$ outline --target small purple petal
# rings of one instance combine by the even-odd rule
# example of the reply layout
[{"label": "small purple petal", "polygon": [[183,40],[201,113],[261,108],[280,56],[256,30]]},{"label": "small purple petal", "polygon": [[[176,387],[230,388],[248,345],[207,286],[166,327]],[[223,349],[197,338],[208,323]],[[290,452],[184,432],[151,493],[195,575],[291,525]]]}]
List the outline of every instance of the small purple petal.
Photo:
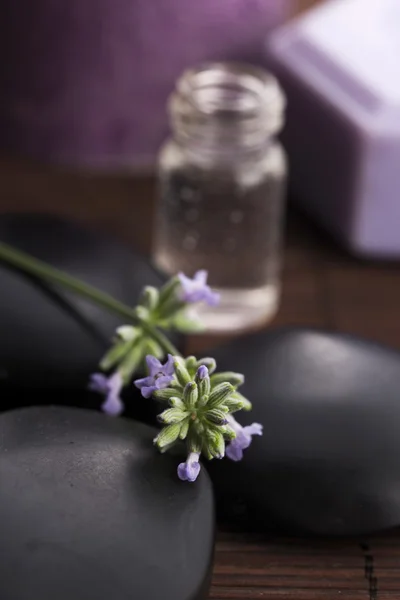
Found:
[{"label": "small purple petal", "polygon": [[251,436],[254,435],[262,436],[263,434],[263,425],[262,425],[258,423],[254,423],[252,424],[244,427],[244,432],[245,432]]},{"label": "small purple petal", "polygon": [[232,460],[237,462],[238,461],[242,460],[243,456],[243,452],[242,448],[238,445],[234,443],[235,441],[234,439],[226,448],[226,456]]},{"label": "small purple petal", "polygon": [[216,292],[214,292],[210,290],[210,291],[208,294],[206,302],[209,306],[215,306],[219,304],[220,300],[220,294]]},{"label": "small purple petal", "polygon": [[124,406],[120,397],[120,393],[123,386],[123,381],[121,375],[117,372],[108,378],[105,375],[97,373],[91,376],[91,381],[89,385],[89,389],[105,395],[106,398],[101,407],[104,412],[112,416],[118,416],[123,410]]},{"label": "small purple petal", "polygon": [[103,374],[99,373],[95,373],[90,376],[90,381],[88,386],[89,390],[101,393],[107,393],[108,389],[108,378]]},{"label": "small purple petal", "polygon": [[164,366],[163,367],[163,372],[166,374],[164,375],[173,376],[175,372],[175,368],[174,365],[175,359],[173,355],[169,354],[168,355],[168,359]]},{"label": "small purple petal", "polygon": [[147,378],[146,377],[147,381],[143,380],[139,380],[134,382],[135,386],[139,388],[143,397],[148,398],[156,391],[168,387],[172,380],[172,377],[168,376],[158,378]]},{"label": "small purple petal", "polygon": [[182,288],[189,288],[192,284],[192,280],[183,273],[181,271],[178,275]]},{"label": "small purple petal", "polygon": [[133,385],[140,389],[143,397],[148,398],[151,396],[154,391],[168,387],[172,380],[174,375],[174,358],[172,355],[168,355],[168,359],[164,366],[155,356],[148,355],[146,358],[146,362],[150,372],[150,375],[144,378],[136,380]]},{"label": "small purple petal", "polygon": [[107,414],[111,416],[118,416],[123,412],[124,406],[119,396],[115,395],[109,394],[106,399],[101,406],[101,409]]},{"label": "small purple petal", "polygon": [[236,438],[230,442],[226,449],[226,454],[231,460],[238,461],[243,458],[243,450],[248,448],[251,444],[253,435],[262,435],[263,431],[263,426],[258,423],[254,423],[248,426],[243,427],[231,416],[229,416],[228,422],[236,432]]},{"label": "small purple petal", "polygon": [[246,432],[244,427],[237,435],[235,442],[243,449],[247,449],[250,446],[252,439],[251,435]]},{"label": "small purple petal", "polygon": [[200,270],[196,272],[193,279],[202,285],[206,285],[208,276],[208,272],[205,270]]},{"label": "small purple petal", "polygon": [[158,389],[163,389],[167,387],[168,387],[171,382],[171,376],[167,375],[163,376],[161,376],[155,379],[155,388]]},{"label": "small purple petal", "polygon": [[138,388],[141,389],[144,387],[149,386],[151,385],[153,381],[153,377],[147,376],[149,377],[142,378],[134,381],[134,385]]},{"label": "small purple petal", "polygon": [[158,388],[155,383],[155,378],[153,377],[148,376],[148,377],[136,380],[134,384],[137,388],[141,390],[141,393],[144,398],[150,398],[153,392],[160,388]]},{"label": "small purple petal", "polygon": [[208,375],[209,374],[208,369],[205,365],[201,365],[198,369],[197,371],[197,375],[198,379],[205,379]]},{"label": "small purple petal", "polygon": [[155,392],[157,390],[156,386],[146,386],[141,388],[141,393],[143,397],[147,399],[150,398],[154,391]]},{"label": "small purple petal", "polygon": [[163,369],[161,362],[155,357],[151,355],[147,355],[146,358],[147,368],[148,366],[150,376],[154,376]]},{"label": "small purple petal", "polygon": [[200,471],[199,454],[194,452],[189,454],[187,459],[185,463],[180,463],[177,470],[178,476],[182,481],[186,481],[193,482],[197,479]]},{"label": "small purple petal", "polygon": [[181,298],[184,302],[191,303],[205,302],[211,306],[217,304],[220,298],[219,294],[213,292],[207,284],[207,271],[202,270],[197,272],[196,273],[192,280],[182,273],[178,274],[182,288]]}]

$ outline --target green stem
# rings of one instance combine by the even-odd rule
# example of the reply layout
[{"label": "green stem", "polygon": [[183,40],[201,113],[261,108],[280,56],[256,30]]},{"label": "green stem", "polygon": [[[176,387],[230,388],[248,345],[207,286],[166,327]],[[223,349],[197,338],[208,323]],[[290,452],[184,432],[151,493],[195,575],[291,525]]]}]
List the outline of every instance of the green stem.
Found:
[{"label": "green stem", "polygon": [[163,348],[165,352],[175,356],[181,356],[180,352],[176,348],[170,341],[162,332],[146,322],[138,318],[138,320],[144,332],[148,334]]},{"label": "green stem", "polygon": [[179,352],[164,334],[142,319],[138,317],[133,309],[104,292],[45,263],[32,257],[31,256],[8,245],[0,242],[0,260],[5,262],[23,271],[38,277],[51,283],[58,284],[67,290],[79,295],[104,308],[141,326],[144,332],[151,336],[166,352],[175,355],[179,355]]}]

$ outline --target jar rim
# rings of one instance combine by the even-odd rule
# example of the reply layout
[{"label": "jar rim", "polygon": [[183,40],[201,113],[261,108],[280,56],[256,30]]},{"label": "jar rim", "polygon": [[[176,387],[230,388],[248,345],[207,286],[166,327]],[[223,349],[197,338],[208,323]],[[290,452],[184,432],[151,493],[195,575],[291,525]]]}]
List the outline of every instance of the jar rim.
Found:
[{"label": "jar rim", "polygon": [[282,113],[285,107],[285,98],[276,78],[271,73],[260,67],[240,62],[207,62],[185,70],[176,83],[176,92],[190,102],[193,108],[206,115],[214,115],[226,111],[234,111],[244,118],[249,118],[267,110]]},{"label": "jar rim", "polygon": [[270,73],[262,68],[244,63],[232,62],[208,62],[185,70],[177,82],[175,89],[170,97],[168,106],[171,124],[176,138],[182,143],[196,141],[222,146],[223,144],[239,147],[255,147],[265,144],[266,140],[278,132],[282,126],[286,99],[276,78]]}]

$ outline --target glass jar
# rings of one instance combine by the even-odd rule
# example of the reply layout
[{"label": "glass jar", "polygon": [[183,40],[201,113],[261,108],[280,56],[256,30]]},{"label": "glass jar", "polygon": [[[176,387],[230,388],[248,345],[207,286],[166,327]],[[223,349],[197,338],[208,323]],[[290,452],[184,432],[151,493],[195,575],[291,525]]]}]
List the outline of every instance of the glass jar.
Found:
[{"label": "glass jar", "polygon": [[284,198],[286,186],[286,160],[281,146],[274,137],[282,127],[285,99],[276,79],[264,70],[242,64],[230,63],[211,63],[186,71],[179,80],[169,102],[169,110],[173,136],[161,150],[159,164],[159,194],[154,242],[154,259],[157,266],[170,275],[183,271],[187,276],[205,268],[209,275],[208,283],[222,295],[218,307],[199,307],[202,320],[210,331],[235,331],[248,328],[271,319],[276,312],[279,300]]}]

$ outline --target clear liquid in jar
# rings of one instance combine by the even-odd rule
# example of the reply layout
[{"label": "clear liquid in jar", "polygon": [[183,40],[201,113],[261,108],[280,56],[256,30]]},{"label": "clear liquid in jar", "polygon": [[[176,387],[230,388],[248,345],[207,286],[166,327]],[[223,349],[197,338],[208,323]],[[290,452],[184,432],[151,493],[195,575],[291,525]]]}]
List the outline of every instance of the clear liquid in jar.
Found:
[{"label": "clear liquid in jar", "polygon": [[231,178],[209,177],[207,173],[190,173],[177,170],[160,181],[160,203],[156,232],[154,256],[157,266],[171,275],[180,271],[192,276],[197,270],[206,269],[209,275],[208,283],[221,294],[221,303],[216,307],[199,306],[200,315],[207,328],[214,331],[235,331],[250,328],[273,317],[277,309],[279,298],[280,278],[282,215],[284,186],[281,177],[271,176],[252,186],[236,186]]}]

